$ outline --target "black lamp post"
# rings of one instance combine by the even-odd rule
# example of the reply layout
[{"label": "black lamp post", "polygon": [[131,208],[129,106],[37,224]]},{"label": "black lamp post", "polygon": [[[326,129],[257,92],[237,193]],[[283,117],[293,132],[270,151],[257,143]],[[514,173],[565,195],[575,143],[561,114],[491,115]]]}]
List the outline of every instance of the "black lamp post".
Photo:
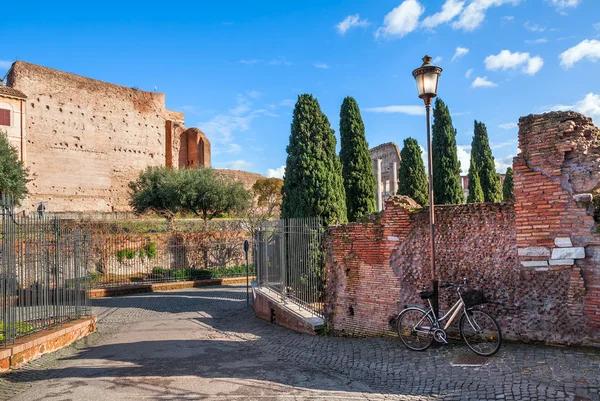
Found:
[{"label": "black lamp post", "polygon": [[417,85],[418,93],[419,98],[423,99],[426,107],[427,131],[428,172],[429,188],[429,206],[430,228],[430,261],[432,289],[435,295],[432,300],[433,309],[437,317],[439,312],[438,295],[438,281],[436,280],[435,257],[435,224],[434,203],[433,180],[433,172],[431,142],[431,126],[430,112],[432,100],[437,94],[438,83],[442,68],[436,66],[431,63],[432,59],[429,55],[423,58],[423,65],[416,69],[412,73]]}]

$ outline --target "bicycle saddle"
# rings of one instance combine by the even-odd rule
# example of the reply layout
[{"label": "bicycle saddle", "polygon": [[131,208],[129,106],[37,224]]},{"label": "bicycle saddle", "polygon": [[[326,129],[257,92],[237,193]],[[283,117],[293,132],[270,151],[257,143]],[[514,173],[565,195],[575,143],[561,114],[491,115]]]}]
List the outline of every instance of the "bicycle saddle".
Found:
[{"label": "bicycle saddle", "polygon": [[434,292],[430,291],[426,291],[424,292],[420,292],[419,294],[422,300],[423,299],[427,299],[432,298],[435,294]]}]

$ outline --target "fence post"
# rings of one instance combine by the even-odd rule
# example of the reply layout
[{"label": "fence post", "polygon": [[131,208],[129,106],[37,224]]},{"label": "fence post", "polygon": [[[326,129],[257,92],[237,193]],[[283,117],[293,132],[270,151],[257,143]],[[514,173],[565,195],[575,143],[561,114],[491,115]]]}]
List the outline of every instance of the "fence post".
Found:
[{"label": "fence post", "polygon": [[287,301],[287,293],[288,287],[286,267],[286,256],[287,256],[285,239],[286,233],[286,225],[287,221],[285,219],[281,219],[280,222],[280,234],[279,232],[280,238],[279,242],[280,248],[280,256],[281,270],[280,270],[282,285],[282,293],[284,298],[284,302]]}]

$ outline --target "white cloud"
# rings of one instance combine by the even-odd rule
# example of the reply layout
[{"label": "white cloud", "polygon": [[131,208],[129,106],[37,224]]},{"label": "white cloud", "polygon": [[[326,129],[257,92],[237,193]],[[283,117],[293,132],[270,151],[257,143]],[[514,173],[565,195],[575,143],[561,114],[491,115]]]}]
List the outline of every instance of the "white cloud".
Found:
[{"label": "white cloud", "polygon": [[344,35],[349,29],[357,27],[366,27],[371,23],[366,19],[361,19],[359,14],[354,15],[349,15],[342,21],[336,25],[337,30],[340,35]]},{"label": "white cloud", "polygon": [[471,146],[469,145],[457,145],[457,155],[460,162],[461,168],[461,174],[464,175],[468,174],[468,172],[470,165],[470,154]]},{"label": "white cloud", "polygon": [[549,3],[559,11],[565,8],[573,7],[577,7],[581,1],[582,0],[548,0]]},{"label": "white cloud", "polygon": [[446,0],[442,7],[441,11],[425,18],[421,25],[425,28],[433,28],[441,24],[446,23],[450,21],[460,14],[464,7],[465,1],[451,0]]},{"label": "white cloud", "polygon": [[453,28],[468,31],[474,30],[481,26],[481,25],[485,19],[486,13],[489,8],[503,6],[501,5],[508,4],[517,5],[521,0],[472,0],[467,7],[464,8],[458,20],[453,23]]},{"label": "white cloud", "polygon": [[224,162],[226,163],[221,163],[218,165],[222,165],[224,169],[239,170],[247,170],[252,167],[253,164],[251,162],[244,160],[233,160],[235,161]]},{"label": "white cloud", "polygon": [[397,113],[411,115],[425,115],[425,106],[401,105],[393,105],[391,106],[365,108],[364,111],[378,113]]},{"label": "white cloud", "polygon": [[11,66],[13,62],[12,61],[4,60],[0,60],[0,69],[9,69]]},{"label": "white cloud", "polygon": [[465,74],[465,78],[468,78],[466,79],[470,78],[470,77],[474,70],[472,69],[468,69]]},{"label": "white cloud", "polygon": [[594,39],[590,40],[586,39],[573,47],[560,54],[560,65],[565,69],[571,68],[577,62],[585,58],[592,62],[594,62],[600,58],[600,41]]},{"label": "white cloud", "polygon": [[530,40],[525,40],[525,43],[528,44],[536,44],[547,43],[548,41],[548,39],[546,38],[538,38],[540,39]]},{"label": "white cloud", "polygon": [[475,88],[484,87],[495,87],[498,85],[497,84],[487,79],[487,76],[483,77],[476,77],[472,84],[471,83],[471,87]]},{"label": "white cloud", "polygon": [[487,70],[500,70],[515,69],[521,67],[521,71],[530,75],[535,75],[543,66],[543,60],[540,56],[531,57],[529,53],[515,52],[513,53],[508,50],[503,50],[497,55],[489,55],[484,61]]},{"label": "white cloud", "polygon": [[526,21],[524,25],[524,27],[528,30],[532,32],[543,32],[547,29],[545,27],[535,24],[530,23],[530,21]]},{"label": "white cloud", "polygon": [[248,131],[253,120],[260,116],[276,116],[269,108],[257,109],[253,108],[253,100],[261,96],[261,93],[257,91],[247,91],[247,93],[236,95],[236,106],[227,110],[227,112],[218,114],[206,121],[198,123],[198,127],[210,137],[213,144],[213,154],[235,153],[239,152],[243,149],[234,142],[235,133]]},{"label": "white cloud", "polygon": [[583,99],[579,101],[572,105],[556,105],[547,107],[547,109],[551,111],[564,110],[573,110],[581,113],[585,115],[596,119],[600,119],[600,94],[588,93]]},{"label": "white cloud", "polygon": [[400,38],[413,31],[418,28],[420,18],[424,11],[424,7],[416,0],[406,0],[391,11],[384,17],[384,25],[378,28],[375,33],[375,37],[378,38],[381,36],[388,38],[396,37],[400,37]]},{"label": "white cloud", "polygon": [[260,60],[256,59],[243,59],[239,60],[239,63],[244,64],[253,65],[251,64],[256,64],[260,62]]},{"label": "white cloud", "polygon": [[513,167],[513,160],[516,155],[515,154],[511,154],[511,155],[501,158],[495,158],[495,162],[496,172],[500,174],[505,174],[508,167]]},{"label": "white cloud", "polygon": [[598,23],[593,24],[593,28],[598,31],[600,31],[600,22]]},{"label": "white cloud", "polygon": [[316,68],[323,69],[328,69],[331,67],[328,64],[324,63],[317,62],[312,65]]},{"label": "white cloud", "polygon": [[436,57],[432,60],[433,65],[434,64],[437,64],[441,62],[443,58],[444,57],[438,56]]},{"label": "white cloud", "polygon": [[514,21],[514,16],[504,16],[500,19],[502,19],[502,21],[506,23],[506,22],[510,22]]},{"label": "white cloud", "polygon": [[501,124],[498,126],[502,129],[509,130],[518,128],[518,124],[516,123],[504,123],[506,124]]},{"label": "white cloud", "polygon": [[452,61],[456,61],[455,60],[468,54],[470,49],[462,47],[457,47],[455,51],[455,53],[452,59]]},{"label": "white cloud", "polygon": [[272,168],[267,169],[266,174],[265,174],[267,178],[279,178],[283,179],[285,172],[286,165],[282,165],[279,167],[274,169],[270,169]]},{"label": "white cloud", "polygon": [[284,57],[279,57],[277,58],[272,60],[267,63],[270,65],[277,66],[282,65],[289,66],[293,64]]}]

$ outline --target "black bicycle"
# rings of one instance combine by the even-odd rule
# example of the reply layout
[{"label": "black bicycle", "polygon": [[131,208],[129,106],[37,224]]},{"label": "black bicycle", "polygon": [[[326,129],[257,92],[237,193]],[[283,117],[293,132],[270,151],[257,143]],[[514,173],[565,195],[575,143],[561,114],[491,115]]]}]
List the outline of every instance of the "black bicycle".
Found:
[{"label": "black bicycle", "polygon": [[[447,344],[447,329],[460,314],[459,328],[461,336],[472,351],[481,356],[491,356],[499,350],[502,342],[502,336],[500,328],[495,319],[487,313],[477,308],[477,306],[486,302],[482,291],[460,292],[467,282],[464,278],[464,284],[443,284],[440,289],[449,289],[456,288],[459,299],[446,313],[443,317],[439,318],[434,314],[431,298],[435,296],[433,292],[420,292],[421,299],[429,301],[429,310],[416,307],[409,307],[400,312],[397,321],[397,331],[403,343],[410,349],[416,351],[423,351],[430,347],[434,340],[440,343]],[[445,326],[440,325],[446,320]]]}]

